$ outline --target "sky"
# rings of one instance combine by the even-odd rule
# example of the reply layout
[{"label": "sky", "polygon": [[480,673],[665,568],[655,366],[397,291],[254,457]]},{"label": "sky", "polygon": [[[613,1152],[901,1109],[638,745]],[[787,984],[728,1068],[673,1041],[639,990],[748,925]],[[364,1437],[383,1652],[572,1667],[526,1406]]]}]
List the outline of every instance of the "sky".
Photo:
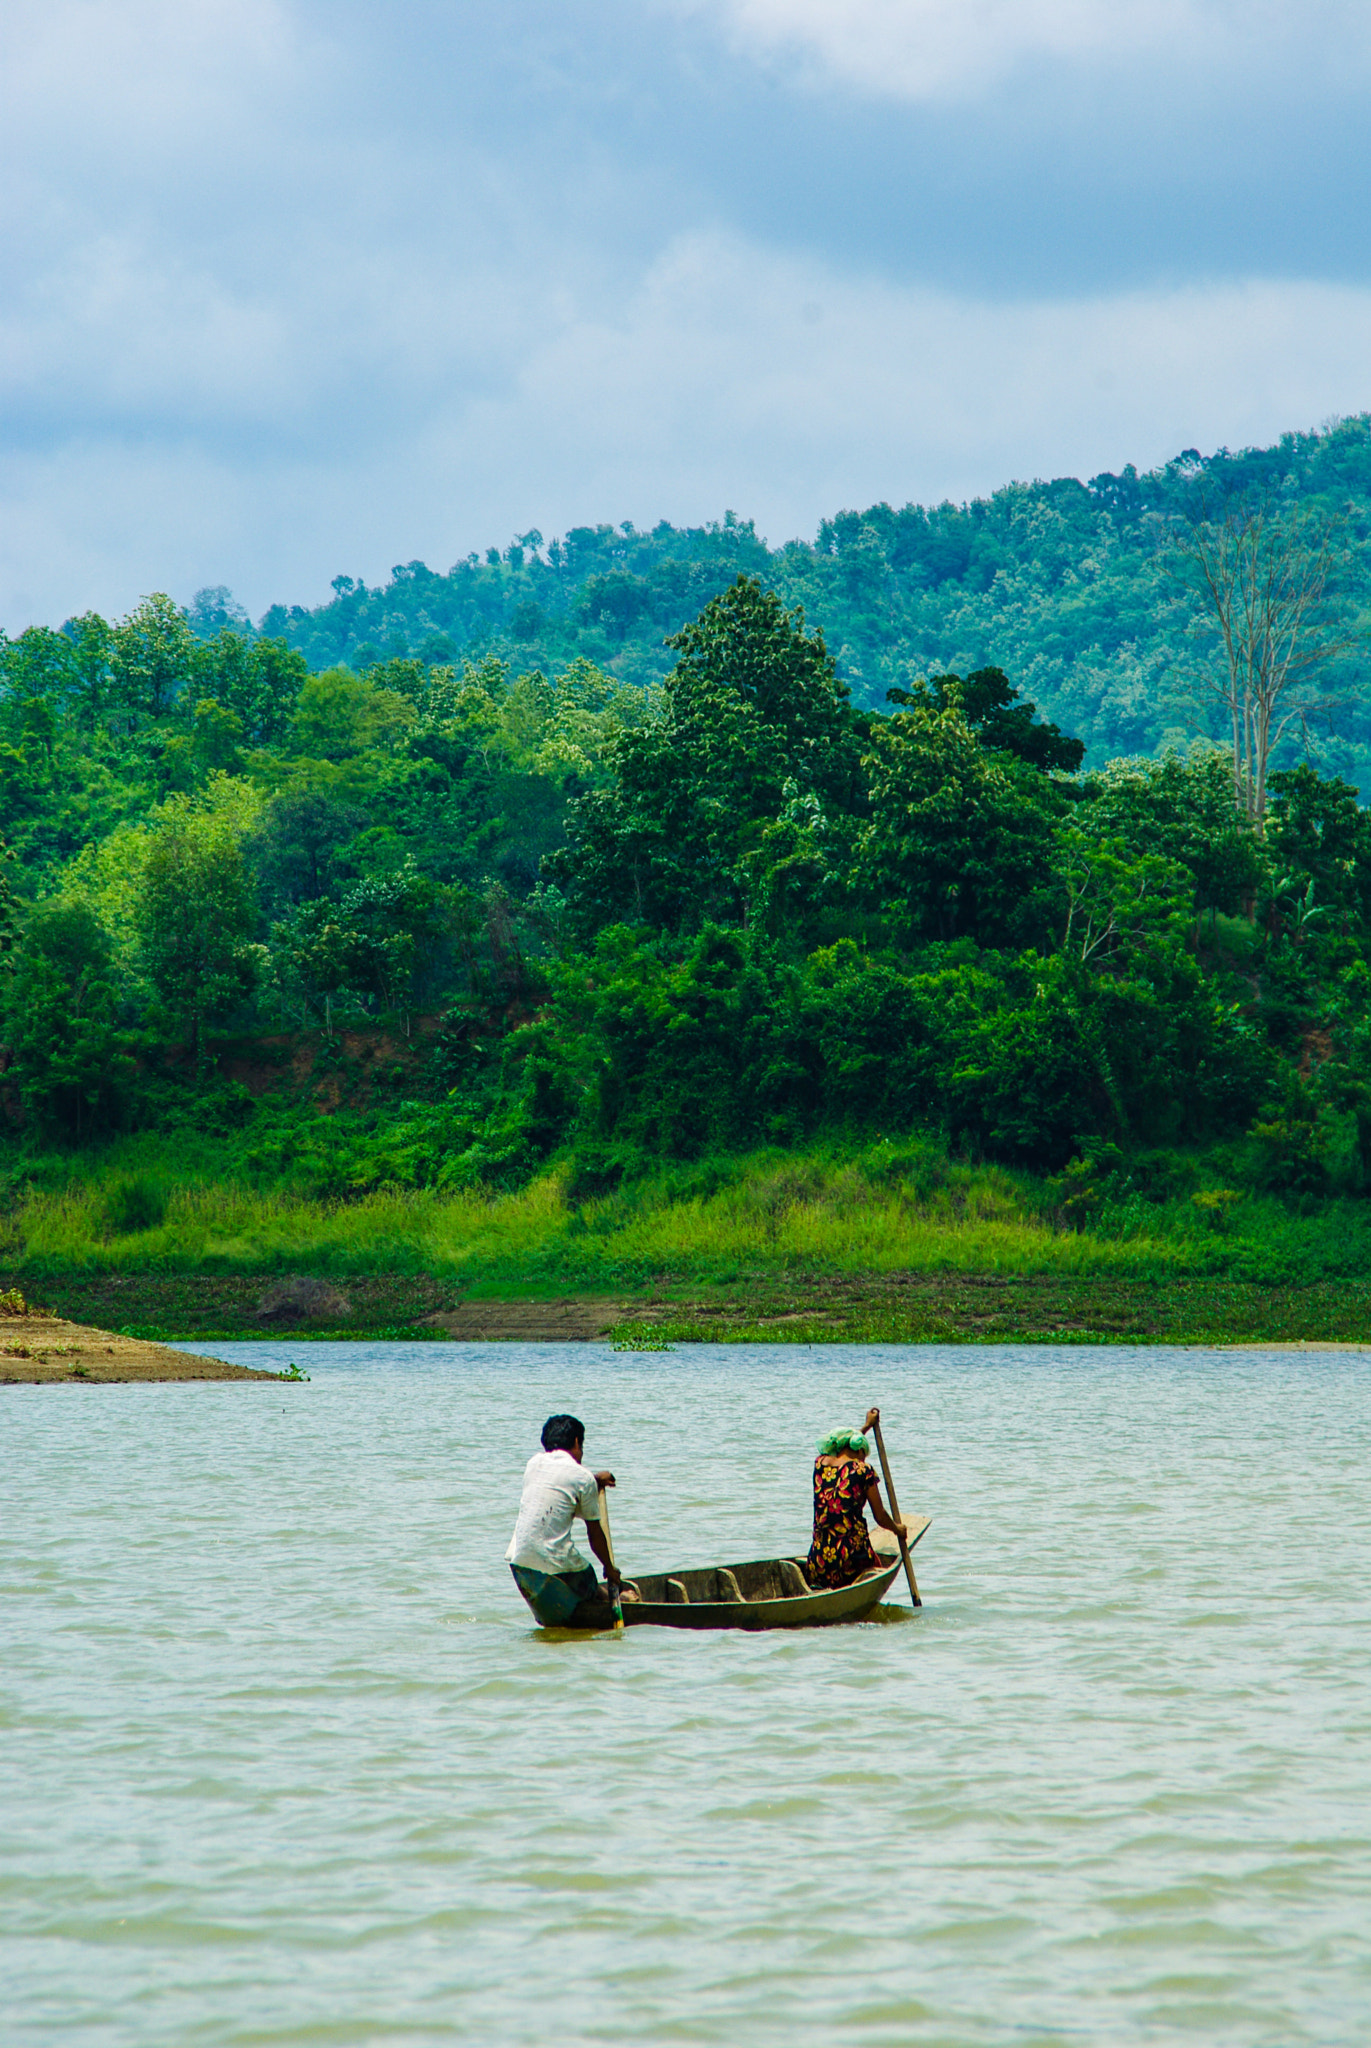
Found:
[{"label": "sky", "polygon": [[843,508],[963,499],[1016,479],[1149,467],[1185,449],[1248,445],[1371,407],[1371,11],[1362,0],[589,0],[5,0],[0,24],[0,628],[129,610],[145,592],[227,584],[256,618],[273,602],[318,604],[340,572],[376,583],[415,557],[442,571],[471,550],[602,521],[697,523],[733,510],[778,544]]}]

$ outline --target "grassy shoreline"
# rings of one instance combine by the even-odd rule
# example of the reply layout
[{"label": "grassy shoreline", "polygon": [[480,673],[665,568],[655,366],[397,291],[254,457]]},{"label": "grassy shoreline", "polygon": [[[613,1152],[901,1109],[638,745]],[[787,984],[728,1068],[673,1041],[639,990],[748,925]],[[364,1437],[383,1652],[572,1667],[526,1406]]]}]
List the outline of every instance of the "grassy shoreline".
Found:
[{"label": "grassy shoreline", "polygon": [[[1323,1282],[1295,1289],[1224,1280],[1121,1281],[984,1274],[909,1273],[795,1277],[787,1281],[759,1273],[729,1287],[645,1289],[612,1296],[529,1292],[465,1294],[428,1275],[362,1275],[347,1283],[348,1314],[290,1327],[292,1338],[525,1338],[612,1335],[619,1344],[706,1341],[1016,1343],[1230,1343],[1371,1342],[1371,1283]],[[159,1342],[233,1340],[279,1335],[254,1319],[264,1288],[262,1276],[127,1274],[54,1276],[29,1290],[61,1316]],[[420,1321],[431,1314],[445,1319],[437,1326]]]},{"label": "grassy shoreline", "polygon": [[[312,1199],[285,1181],[260,1187],[216,1170],[212,1150],[197,1158],[135,1144],[12,1188],[0,1232],[0,1277],[72,1319],[163,1340],[262,1336],[257,1310],[270,1283],[292,1273],[325,1278],[346,1297],[347,1311],[291,1329],[298,1336],[520,1335],[545,1327],[585,1336],[618,1327],[622,1342],[747,1338],[785,1341],[1366,1342],[1371,1330],[1371,1202],[1331,1200],[1308,1212],[1250,1192],[1212,1212],[1186,1195],[1101,1201],[1083,1228],[1048,1182],[951,1159],[927,1145],[833,1143],[797,1152],[773,1150],[677,1169],[603,1193],[583,1193],[569,1164],[555,1164],[515,1191],[376,1189],[346,1201]],[[424,1328],[437,1315],[452,1328]]]}]

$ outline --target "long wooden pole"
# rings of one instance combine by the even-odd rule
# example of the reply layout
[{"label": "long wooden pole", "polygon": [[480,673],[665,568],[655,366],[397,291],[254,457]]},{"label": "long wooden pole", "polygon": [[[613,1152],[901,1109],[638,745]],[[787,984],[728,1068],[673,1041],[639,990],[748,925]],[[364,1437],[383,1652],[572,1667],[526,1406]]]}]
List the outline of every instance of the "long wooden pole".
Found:
[{"label": "long wooden pole", "polygon": [[[900,1517],[894,1486],[879,1419],[872,1425],[884,1478],[888,1503],[892,1520],[899,1523]],[[902,1534],[898,1539],[901,1555],[911,1594],[913,1606],[918,1609],[922,1604],[908,1546],[905,1538]]]},{"label": "long wooden pole", "polygon": [[[601,1525],[611,1565],[614,1561],[606,1488],[600,1485],[598,1492]],[[625,1629],[620,1589],[617,1582],[611,1582],[613,1627],[616,1632]]]}]

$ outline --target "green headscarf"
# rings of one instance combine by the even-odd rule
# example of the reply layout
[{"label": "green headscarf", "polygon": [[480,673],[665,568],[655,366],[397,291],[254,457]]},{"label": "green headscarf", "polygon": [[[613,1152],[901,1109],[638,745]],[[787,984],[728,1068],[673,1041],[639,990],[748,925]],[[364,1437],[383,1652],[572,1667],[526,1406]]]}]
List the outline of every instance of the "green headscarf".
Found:
[{"label": "green headscarf", "polygon": [[829,1434],[817,1445],[817,1454],[823,1456],[848,1451],[859,1457],[864,1457],[868,1451],[868,1441],[862,1433],[846,1430],[839,1430]]}]

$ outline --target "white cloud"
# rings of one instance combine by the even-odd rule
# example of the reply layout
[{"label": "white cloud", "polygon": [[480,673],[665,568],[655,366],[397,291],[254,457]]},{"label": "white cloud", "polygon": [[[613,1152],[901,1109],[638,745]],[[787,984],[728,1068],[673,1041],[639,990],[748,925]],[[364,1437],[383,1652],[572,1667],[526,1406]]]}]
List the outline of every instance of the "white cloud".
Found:
[{"label": "white cloud", "polygon": [[812,534],[820,517],[847,506],[976,495],[1017,476],[1080,474],[1160,461],[1188,446],[1241,445],[1371,405],[1371,290],[1256,280],[1181,290],[1002,304],[849,277],[732,237],[695,235],[674,242],[609,316],[564,302],[558,314],[503,327],[480,377],[431,381],[389,434],[244,451],[187,432],[96,435],[14,461],[0,512],[0,620],[11,628],[92,605],[118,612],[151,587],[188,598],[199,584],[228,582],[257,614],[272,600],[318,602],[339,570],[377,580],[416,555],[443,569],[462,554],[537,524],[547,535],[596,520],[699,521],[733,507],[775,540]]},{"label": "white cloud", "polygon": [[[1116,62],[1145,46],[1175,64],[1219,60],[1240,31],[1269,58],[1298,19],[1314,51],[1351,49],[1353,11],[1339,0],[1238,5],[1230,0],[681,0],[601,0],[589,53],[573,35],[526,55],[529,31],[478,0],[188,0],[9,0],[0,11],[0,449],[0,625],[129,607],[144,591],[227,581],[250,606],[319,599],[338,570],[375,579],[417,554],[437,565],[535,524],[549,534],[592,519],[700,520],[731,506],[783,539],[843,505],[984,492],[1010,477],[1154,462],[1187,445],[1237,444],[1371,403],[1369,293],[1333,283],[1247,282],[1004,302],[992,198],[980,258],[940,272],[994,280],[983,297],[865,274],[783,166],[801,161],[816,115],[802,96],[763,95],[780,173],[751,128],[747,67],[735,65],[717,105],[696,36],[671,41],[662,11],[688,9],[762,53],[798,55],[821,76],[915,97],[965,94],[1007,62]],[[1215,213],[1214,247],[1233,247],[1222,208],[1198,175],[1195,206]],[[856,207],[871,199],[831,150],[822,160]],[[1053,199],[1052,239],[1076,235],[1069,191]],[[656,154],[655,114],[671,103],[678,134]],[[1138,186],[1173,168],[1164,137]],[[881,232],[910,259],[897,205]],[[1338,260],[1361,231],[1350,210]]]},{"label": "white cloud", "polygon": [[60,135],[62,147],[78,146],[83,132],[98,143],[116,133],[127,157],[174,142],[204,149],[232,135],[256,96],[296,85],[303,64],[322,62],[322,45],[304,46],[297,8],[287,0],[7,0],[0,18],[0,65],[7,130],[32,145]]},{"label": "white cloud", "polygon": [[774,540],[812,531],[819,517],[847,505],[983,493],[1016,476],[1070,474],[1162,460],[1187,445],[1243,444],[1371,403],[1371,289],[1261,281],[1080,299],[993,303],[851,277],[739,241],[696,235],[666,251],[618,322],[574,322],[527,355],[515,394],[449,422],[454,452],[518,450],[517,471],[534,471],[538,451],[584,491],[579,517],[707,515],[726,503],[755,514]]},{"label": "white cloud", "polygon": [[1293,44],[1305,55],[1324,44],[1364,62],[1367,46],[1367,11],[1354,0],[1150,0],[677,0],[683,11],[717,17],[739,47],[756,54],[798,61],[812,80],[836,78],[873,94],[920,102],[960,98],[979,90],[1027,60],[1118,65],[1139,58],[1162,61],[1181,79],[1188,71],[1229,65],[1246,72],[1256,56]]},{"label": "white cloud", "polygon": [[0,226],[8,261],[0,311],[0,438],[10,450],[43,444],[60,467],[69,446],[112,445],[121,434],[141,449],[187,437],[213,461],[244,466],[253,447],[318,447],[336,440],[343,413],[353,446],[410,429],[456,381],[487,382],[535,321],[537,304],[556,280],[557,250],[501,184],[498,166],[455,134],[443,136],[439,159],[381,112],[366,126],[355,105],[369,83],[354,49],[350,69],[291,0],[11,0],[0,16]]}]

